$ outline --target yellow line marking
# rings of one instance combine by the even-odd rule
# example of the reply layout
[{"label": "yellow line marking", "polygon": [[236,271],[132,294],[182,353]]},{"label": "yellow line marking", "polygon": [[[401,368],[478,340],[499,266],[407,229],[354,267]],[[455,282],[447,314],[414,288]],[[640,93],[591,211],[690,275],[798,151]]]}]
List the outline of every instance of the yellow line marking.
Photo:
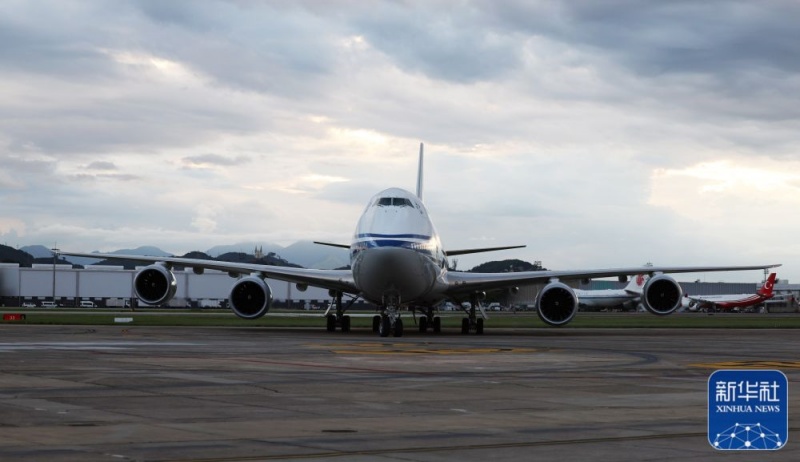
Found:
[{"label": "yellow line marking", "polygon": [[770,361],[747,360],[743,361],[733,361],[710,363],[697,363],[688,365],[692,367],[714,369],[800,369],[800,361]]},{"label": "yellow line marking", "polygon": [[308,348],[324,349],[336,354],[351,355],[477,355],[506,353],[511,354],[527,354],[545,351],[549,349],[521,348],[483,347],[449,347],[444,345],[409,343],[387,343],[365,342],[363,343],[339,344],[306,344]]},{"label": "yellow line marking", "polygon": [[336,354],[359,355],[471,355],[488,354],[509,353],[513,354],[528,353],[533,353],[539,351],[535,349],[519,348],[421,348],[417,347],[403,348],[396,348],[395,346],[387,345],[382,348],[371,347],[360,349],[332,349],[331,351]]}]

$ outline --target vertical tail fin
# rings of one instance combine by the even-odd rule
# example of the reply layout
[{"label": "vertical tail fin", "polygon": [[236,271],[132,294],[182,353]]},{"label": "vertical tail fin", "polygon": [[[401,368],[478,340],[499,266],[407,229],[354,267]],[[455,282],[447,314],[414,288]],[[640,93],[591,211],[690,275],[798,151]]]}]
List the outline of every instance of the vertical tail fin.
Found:
[{"label": "vertical tail fin", "polygon": [[773,289],[776,278],[776,273],[770,273],[769,277],[758,291],[758,294],[764,296],[768,296],[768,297],[773,295]]},{"label": "vertical tail fin", "polygon": [[628,284],[624,290],[634,293],[642,293],[643,287],[648,278],[648,275],[638,274],[640,275],[633,276]]},{"label": "vertical tail fin", "polygon": [[423,143],[420,143],[419,160],[418,170],[417,185],[416,194],[421,201],[423,198]]}]

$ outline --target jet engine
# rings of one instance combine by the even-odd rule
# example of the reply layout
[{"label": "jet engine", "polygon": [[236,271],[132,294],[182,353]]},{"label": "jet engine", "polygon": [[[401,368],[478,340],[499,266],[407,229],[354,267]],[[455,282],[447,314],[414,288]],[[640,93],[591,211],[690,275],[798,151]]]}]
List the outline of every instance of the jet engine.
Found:
[{"label": "jet engine", "polygon": [[642,305],[650,312],[657,315],[668,315],[675,311],[681,304],[683,292],[679,284],[671,277],[662,274],[651,278],[644,284],[642,295]]},{"label": "jet engine", "polygon": [[136,297],[145,303],[152,305],[158,305],[169,301],[175,295],[177,287],[177,282],[172,272],[163,264],[157,263],[146,267],[139,271],[134,278],[134,290]]},{"label": "jet engine", "polygon": [[541,289],[536,299],[536,307],[539,317],[546,323],[552,326],[561,326],[571,321],[578,309],[578,299],[571,287],[561,282],[551,282]]},{"label": "jet engine", "polygon": [[238,316],[245,319],[255,319],[259,318],[268,312],[272,301],[272,295],[271,290],[265,280],[254,275],[243,278],[236,282],[232,288],[230,293],[229,300],[230,305],[234,313]]}]

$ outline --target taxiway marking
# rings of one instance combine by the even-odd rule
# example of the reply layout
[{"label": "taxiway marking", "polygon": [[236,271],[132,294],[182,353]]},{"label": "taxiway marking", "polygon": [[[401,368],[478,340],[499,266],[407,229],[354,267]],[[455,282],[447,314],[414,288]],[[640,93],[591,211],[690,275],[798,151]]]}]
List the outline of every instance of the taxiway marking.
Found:
[{"label": "taxiway marking", "polygon": [[543,349],[524,348],[480,347],[462,347],[430,346],[415,344],[389,343],[390,344],[376,343],[360,343],[356,344],[334,345],[313,345],[324,348],[335,354],[350,355],[474,355],[497,354],[503,353],[510,354],[526,354],[544,351]]},{"label": "taxiway marking", "polygon": [[692,367],[714,369],[800,369],[800,361],[769,361],[746,360],[742,361],[734,361],[707,363],[697,363],[688,365]]}]

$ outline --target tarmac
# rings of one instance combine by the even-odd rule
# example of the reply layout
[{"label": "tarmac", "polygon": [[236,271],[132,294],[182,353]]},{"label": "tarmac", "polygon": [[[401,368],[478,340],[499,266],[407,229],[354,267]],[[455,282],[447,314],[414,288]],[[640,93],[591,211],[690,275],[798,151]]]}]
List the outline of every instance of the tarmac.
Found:
[{"label": "tarmac", "polygon": [[[320,329],[36,326],[0,324],[0,459],[4,461],[232,461],[288,460],[385,461],[463,461],[576,460],[613,461],[800,460],[800,394],[793,387],[800,377],[798,330],[668,329],[489,329],[484,336],[462,335],[455,330],[436,335],[407,331],[403,338],[379,338],[369,330],[330,333]],[[777,368],[789,377],[789,436],[784,449],[745,454],[714,450],[707,438],[707,391],[709,375],[716,369]]]}]

